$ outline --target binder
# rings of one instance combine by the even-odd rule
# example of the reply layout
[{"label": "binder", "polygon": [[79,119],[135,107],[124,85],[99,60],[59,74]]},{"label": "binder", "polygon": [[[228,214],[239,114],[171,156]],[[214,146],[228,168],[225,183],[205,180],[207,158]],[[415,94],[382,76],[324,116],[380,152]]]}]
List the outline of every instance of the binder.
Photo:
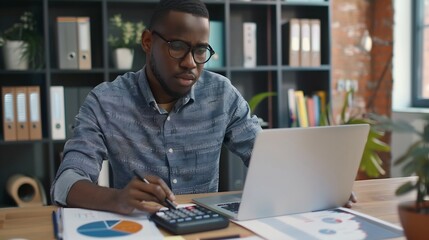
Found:
[{"label": "binder", "polygon": [[321,31],[320,20],[318,19],[311,19],[310,22],[311,38],[310,36],[311,42],[311,52],[310,65],[313,66],[320,66],[321,64]]},{"label": "binder", "polygon": [[4,141],[14,141],[17,139],[16,134],[16,130],[15,109],[15,88],[13,87],[2,87],[2,93],[3,125],[3,135]]},{"label": "binder", "polygon": [[77,17],[57,17],[57,39],[58,63],[59,69],[78,69],[78,54],[77,49],[78,51],[77,32]]},{"label": "binder", "polygon": [[310,20],[308,19],[300,19],[300,25],[301,31],[300,38],[301,36],[300,53],[300,66],[310,66],[311,64],[310,60],[311,46],[310,38],[311,34],[310,29]]},{"label": "binder", "polygon": [[210,68],[217,68],[224,67],[224,50],[225,52],[224,45],[224,23],[221,21],[210,21],[210,28],[209,43],[213,49],[214,49],[215,53],[211,58],[205,65],[205,67]]},{"label": "binder", "polygon": [[[243,66],[244,61],[243,59],[244,55],[243,50],[244,50],[243,43],[243,32],[241,31],[235,30],[237,31],[230,31],[231,47],[233,50],[234,48],[234,54],[231,54],[230,58],[231,60],[231,66]],[[243,27],[242,19],[240,15],[236,14],[231,14],[230,19],[230,28],[233,29],[242,29]]]},{"label": "binder", "polygon": [[65,124],[64,101],[64,87],[62,86],[51,86],[50,89],[50,93],[51,97],[50,101],[51,119],[51,125],[52,139],[57,140],[61,140],[66,138],[65,129]]},{"label": "binder", "polygon": [[74,126],[75,122],[75,118],[78,113],[80,108],[84,102],[88,94],[92,89],[92,87],[65,87],[64,90],[64,98],[65,114],[65,118],[66,138],[68,139],[72,137],[73,137]]},{"label": "binder", "polygon": [[27,87],[22,86],[24,87],[19,86],[21,87],[15,87],[15,102],[16,130],[16,134],[17,140],[29,140],[29,121],[27,111]]},{"label": "binder", "polygon": [[287,35],[286,38],[287,45],[289,49],[288,55],[289,61],[288,60],[289,66],[300,66],[300,34],[301,28],[300,24],[299,19],[293,18],[292,19],[291,18],[287,24],[286,22],[286,30],[285,30]]},{"label": "binder", "polygon": [[88,17],[77,17],[77,22],[78,54],[78,63],[79,69],[90,69],[92,68],[91,61],[91,46],[90,25],[90,18]]},{"label": "binder", "polygon": [[29,139],[32,140],[38,140],[42,139],[42,127],[41,112],[40,87],[38,86],[28,86],[27,89],[27,101],[29,121]]},{"label": "binder", "polygon": [[244,63],[244,67],[249,68],[256,67],[256,60],[257,56],[256,50],[257,46],[256,41],[256,32],[257,28],[256,23],[252,22],[244,22],[243,25],[243,45]]},{"label": "binder", "polygon": [[65,87],[64,90],[64,100],[65,106],[67,106],[65,109],[66,138],[68,139],[72,137],[73,133],[75,117],[77,114],[79,110],[78,97],[78,87]]}]

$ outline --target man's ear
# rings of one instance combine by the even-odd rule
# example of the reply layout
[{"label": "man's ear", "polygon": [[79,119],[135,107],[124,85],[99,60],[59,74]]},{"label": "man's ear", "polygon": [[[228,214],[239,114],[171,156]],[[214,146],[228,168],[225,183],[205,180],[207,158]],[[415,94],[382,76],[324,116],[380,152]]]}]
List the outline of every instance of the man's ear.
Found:
[{"label": "man's ear", "polygon": [[141,38],[141,43],[142,49],[146,52],[144,53],[149,53],[152,45],[152,34],[149,30],[145,29],[142,33]]}]

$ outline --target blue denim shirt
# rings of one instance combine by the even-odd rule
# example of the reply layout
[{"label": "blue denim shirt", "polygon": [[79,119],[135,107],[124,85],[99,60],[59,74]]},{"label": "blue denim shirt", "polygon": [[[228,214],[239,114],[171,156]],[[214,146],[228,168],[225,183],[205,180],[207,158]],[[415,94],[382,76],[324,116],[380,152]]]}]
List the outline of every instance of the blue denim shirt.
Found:
[{"label": "blue denim shirt", "polygon": [[166,182],[175,194],[180,194],[214,192],[218,190],[219,176],[219,161],[221,149],[223,144],[240,157],[248,165],[255,137],[261,129],[256,116],[251,116],[248,104],[228,79],[221,75],[204,70],[188,95],[178,100],[172,110],[168,112],[158,106],[149,87],[144,68],[136,73],[130,72],[118,77],[112,82],[104,82],[93,89],[86,99],[75,119],[74,137],[67,141],[64,148],[63,159],[51,188],[52,199],[57,203],[65,205],[65,200],[69,190],[76,181],[86,179],[97,182],[103,159],[108,159],[113,173],[113,188],[124,188],[133,176],[132,171],[136,169],[146,175],[157,175]]}]

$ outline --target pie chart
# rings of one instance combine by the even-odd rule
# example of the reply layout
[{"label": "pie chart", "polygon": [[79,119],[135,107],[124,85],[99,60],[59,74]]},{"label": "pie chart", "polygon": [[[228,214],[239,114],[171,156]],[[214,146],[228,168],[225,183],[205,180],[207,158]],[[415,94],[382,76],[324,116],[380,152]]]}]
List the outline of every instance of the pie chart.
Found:
[{"label": "pie chart", "polygon": [[136,222],[125,220],[106,220],[102,221],[97,221],[85,224],[81,226],[76,231],[81,234],[86,236],[103,238],[108,237],[118,237],[130,235],[139,232],[143,227],[142,225]]}]

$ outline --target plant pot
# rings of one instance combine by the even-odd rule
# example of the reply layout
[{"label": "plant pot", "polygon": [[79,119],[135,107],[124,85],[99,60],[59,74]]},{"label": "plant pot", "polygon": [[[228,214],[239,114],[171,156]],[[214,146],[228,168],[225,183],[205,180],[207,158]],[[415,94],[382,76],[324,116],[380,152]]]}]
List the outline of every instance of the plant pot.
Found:
[{"label": "plant pot", "polygon": [[[400,220],[404,230],[405,235],[408,240],[419,240],[428,239],[429,233],[429,214],[419,213],[416,212],[416,206],[415,201],[411,201],[407,202],[399,203],[398,209]],[[429,201],[425,201],[423,205],[427,213],[429,208]]]},{"label": "plant pot", "polygon": [[3,54],[5,66],[5,69],[10,70],[27,70],[29,65],[28,57],[24,55],[25,51],[26,47],[27,49],[28,44],[23,41],[14,41],[6,40],[3,46]]},{"label": "plant pot", "polygon": [[118,69],[132,69],[134,51],[132,49],[126,48],[118,48],[113,50],[113,59],[114,67]]}]

